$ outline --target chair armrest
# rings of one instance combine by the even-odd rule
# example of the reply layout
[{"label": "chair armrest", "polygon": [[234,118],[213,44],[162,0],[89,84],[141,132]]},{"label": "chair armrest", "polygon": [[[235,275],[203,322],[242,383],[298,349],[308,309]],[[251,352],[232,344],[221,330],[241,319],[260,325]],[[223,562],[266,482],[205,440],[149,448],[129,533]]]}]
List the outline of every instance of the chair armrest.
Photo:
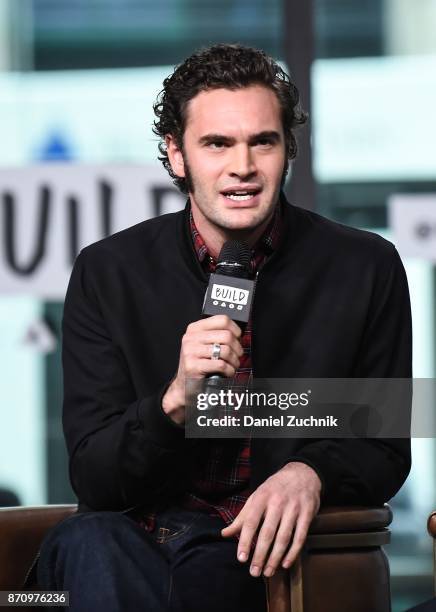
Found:
[{"label": "chair armrest", "polygon": [[[387,528],[392,520],[392,512],[388,504],[380,507],[336,507],[322,508],[311,524],[303,551],[304,554],[310,554],[314,549],[328,551],[364,550],[382,545],[388,542],[390,533]],[[303,586],[302,563],[303,557],[301,553],[289,571],[279,568],[273,578],[267,579],[267,593],[269,605],[269,612],[291,612],[291,608],[297,612],[303,609]]]},{"label": "chair armrest", "polygon": [[436,511],[433,511],[430,515],[427,522],[427,528],[428,532],[433,539],[433,592],[436,597]]},{"label": "chair armrest", "polygon": [[76,511],[77,506],[73,505],[51,505],[53,506],[0,508],[0,590],[21,589],[27,573],[39,549],[40,545],[47,530]]},{"label": "chair armrest", "polygon": [[[57,523],[74,513],[78,508],[74,505],[6,508],[0,508],[0,590],[17,589],[21,588],[27,573],[37,553],[46,532]],[[339,534],[355,534],[383,532],[392,520],[392,514],[388,505],[379,508],[345,507],[328,508],[322,509],[312,523],[309,533],[308,542],[312,539],[316,548],[320,547],[319,542],[314,540],[319,536],[329,536]],[[283,601],[284,597],[289,602],[289,590],[285,596],[282,590],[278,599]],[[330,543],[323,540],[321,547]],[[436,515],[434,521],[436,532]],[[367,545],[362,541],[361,546]]]},{"label": "chair armrest", "polygon": [[384,529],[388,527],[392,521],[392,511],[386,503],[384,506],[376,507],[362,507],[358,506],[342,507],[330,507],[321,509],[312,522],[309,530],[309,534],[329,534],[357,532],[371,532]]},{"label": "chair armrest", "polygon": [[428,519],[427,524],[428,533],[434,538],[436,538],[436,511],[435,511],[430,514],[430,515]]},{"label": "chair armrest", "polygon": [[392,520],[392,512],[388,504],[380,507],[332,507],[322,509],[312,522],[305,544],[305,550],[313,549],[346,548],[362,548],[374,546],[382,546],[390,542],[390,532],[388,527]]}]

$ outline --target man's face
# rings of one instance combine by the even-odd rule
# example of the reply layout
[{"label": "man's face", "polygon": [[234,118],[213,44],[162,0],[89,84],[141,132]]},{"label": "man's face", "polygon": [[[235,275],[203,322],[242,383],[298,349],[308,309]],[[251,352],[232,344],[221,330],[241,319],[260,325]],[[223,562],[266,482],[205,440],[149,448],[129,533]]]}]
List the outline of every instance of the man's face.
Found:
[{"label": "man's face", "polygon": [[263,86],[254,85],[236,90],[218,89],[201,92],[189,102],[183,144],[183,152],[177,148],[172,138],[167,139],[169,157],[175,173],[188,179],[190,197],[194,219],[203,237],[207,240],[207,233],[217,231],[226,234],[234,232],[244,235],[249,235],[258,228],[265,226],[271,217],[278,199],[286,163],[285,143],[279,103],[274,92]]}]

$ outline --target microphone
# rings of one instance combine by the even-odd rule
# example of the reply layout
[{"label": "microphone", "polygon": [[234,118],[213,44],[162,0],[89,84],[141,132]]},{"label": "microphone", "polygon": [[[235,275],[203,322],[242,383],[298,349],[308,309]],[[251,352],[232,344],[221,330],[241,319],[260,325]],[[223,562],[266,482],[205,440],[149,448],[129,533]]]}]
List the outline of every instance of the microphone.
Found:
[{"label": "microphone", "polygon": [[[251,255],[250,248],[246,243],[234,240],[230,240],[223,245],[218,258],[215,272],[210,275],[209,283],[205,294],[202,311],[202,316],[211,316],[219,314],[226,314],[240,326],[243,332],[250,317],[251,308],[254,291],[254,280],[250,279],[250,261]],[[215,374],[208,377],[208,381],[217,385],[222,376]]]},{"label": "microphone", "polygon": [[225,242],[220,252],[217,262],[215,273],[233,277],[249,278],[250,272],[250,257],[251,255],[249,246],[244,242],[234,240],[230,240]]}]

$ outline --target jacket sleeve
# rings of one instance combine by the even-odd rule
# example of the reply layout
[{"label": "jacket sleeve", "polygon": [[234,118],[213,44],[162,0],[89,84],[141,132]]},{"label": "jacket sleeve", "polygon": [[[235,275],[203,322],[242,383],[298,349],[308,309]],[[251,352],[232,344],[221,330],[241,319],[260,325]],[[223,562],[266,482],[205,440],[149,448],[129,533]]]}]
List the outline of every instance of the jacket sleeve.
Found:
[{"label": "jacket sleeve", "polygon": [[[302,461],[314,468],[322,482],[322,503],[330,505],[351,504],[376,505],[386,502],[395,495],[406,479],[411,467],[410,439],[388,438],[387,439],[327,439],[307,442],[289,461]],[[385,256],[374,284],[366,322],[353,374],[354,378],[411,378],[412,344],[410,302],[406,275],[397,251],[389,244],[389,255]],[[405,407],[406,401],[401,408],[410,410],[410,405]]]},{"label": "jacket sleeve", "polygon": [[70,463],[70,480],[80,501],[95,510],[120,510],[155,499],[179,480],[177,468],[184,441],[184,428],[176,425],[161,409],[161,400],[167,385],[146,397],[137,398],[123,354],[109,333],[94,293],[90,276],[84,262],[83,251],[76,260],[66,295],[63,320],[63,348],[64,394],[63,423]]}]

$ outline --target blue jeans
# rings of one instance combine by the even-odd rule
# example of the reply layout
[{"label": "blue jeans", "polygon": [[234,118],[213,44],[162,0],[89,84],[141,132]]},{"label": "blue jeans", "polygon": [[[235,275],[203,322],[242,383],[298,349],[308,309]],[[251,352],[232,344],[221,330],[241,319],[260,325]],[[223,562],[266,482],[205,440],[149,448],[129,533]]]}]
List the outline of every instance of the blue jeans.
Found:
[{"label": "blue jeans", "polygon": [[146,532],[127,514],[112,512],[94,512],[75,515],[66,519],[49,532],[43,543],[38,564],[38,585],[45,590],[67,590],[70,594],[70,611],[82,612],[192,612],[267,612],[265,580],[249,576],[249,563],[242,564],[236,560],[237,540],[223,538],[219,533],[225,525],[223,519],[203,513],[175,507],[158,514],[154,531]]}]

